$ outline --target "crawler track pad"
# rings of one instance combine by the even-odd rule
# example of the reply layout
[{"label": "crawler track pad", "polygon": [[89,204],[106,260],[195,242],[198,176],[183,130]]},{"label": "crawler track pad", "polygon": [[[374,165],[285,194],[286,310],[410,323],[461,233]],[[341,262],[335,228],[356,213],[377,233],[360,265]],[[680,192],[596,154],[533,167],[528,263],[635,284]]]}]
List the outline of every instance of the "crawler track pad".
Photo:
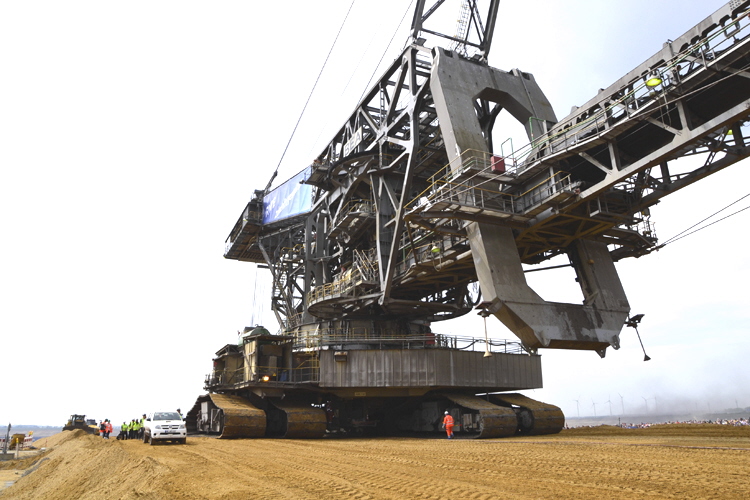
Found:
[{"label": "crawler track pad", "polygon": [[237,396],[218,394],[208,394],[211,400],[216,407],[222,410],[223,416],[223,424],[220,438],[241,438],[264,437],[266,429],[266,415],[264,411],[256,407],[245,399]]},{"label": "crawler track pad", "polygon": [[326,427],[326,418],[325,413],[322,409],[313,407],[309,404],[293,402],[289,402],[281,400],[268,401],[285,415],[285,420],[284,433],[282,437],[289,438],[320,438],[325,435]]},{"label": "crawler track pad", "polygon": [[559,407],[537,401],[520,394],[514,393],[508,394],[494,394],[490,395],[490,401],[506,406],[509,405],[520,407],[518,421],[519,419],[519,429],[522,434],[532,435],[551,434],[559,433],[564,426],[565,422],[565,417]]},{"label": "crawler track pad", "polygon": [[476,411],[480,417],[480,430],[479,434],[472,436],[476,438],[492,438],[512,436],[516,433],[517,427],[517,420],[516,413],[510,408],[499,406],[480,398],[476,396],[451,393],[444,393],[440,395],[456,404],[468,410]]}]

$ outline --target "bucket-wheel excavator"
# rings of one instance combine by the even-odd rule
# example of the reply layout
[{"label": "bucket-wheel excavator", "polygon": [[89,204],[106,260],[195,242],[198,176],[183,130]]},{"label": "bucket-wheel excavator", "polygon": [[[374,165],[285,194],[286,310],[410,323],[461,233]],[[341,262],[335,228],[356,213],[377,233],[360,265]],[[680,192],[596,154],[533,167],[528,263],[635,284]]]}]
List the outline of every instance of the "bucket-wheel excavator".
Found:
[{"label": "bucket-wheel excavator", "polygon": [[[370,89],[324,150],[299,174],[275,188],[255,191],[226,240],[225,258],[255,263],[272,273],[272,308],[282,328],[273,334],[261,326],[246,328],[237,341],[218,350],[202,396],[188,414],[188,429],[228,437],[320,437],[329,432],[437,432],[445,410],[453,414],[458,435],[482,438],[559,432],[565,423],[561,409],[512,392],[542,387],[540,348],[590,350],[603,357],[608,347],[619,348],[619,332],[630,319],[629,304],[614,263],[622,258],[643,256],[659,247],[648,210],[663,197],[750,155],[746,138],[750,101],[747,66],[750,62],[750,2],[733,0],[681,36],[669,41],[653,56],[560,121],[530,72],[492,68],[487,62],[499,6],[496,0],[480,12],[478,0],[463,0],[457,34],[448,35],[429,25],[444,2],[417,0],[407,47]],[[583,292],[583,304],[546,302],[527,284],[522,265],[535,265],[566,253]],[[501,342],[483,335],[449,336],[439,334],[438,323],[473,312],[498,318],[521,342]],[[530,142],[524,149],[507,151],[493,143],[493,126],[504,109],[522,124]],[[701,155],[703,163],[673,161],[688,155]],[[428,46],[427,38],[445,42]]]}]

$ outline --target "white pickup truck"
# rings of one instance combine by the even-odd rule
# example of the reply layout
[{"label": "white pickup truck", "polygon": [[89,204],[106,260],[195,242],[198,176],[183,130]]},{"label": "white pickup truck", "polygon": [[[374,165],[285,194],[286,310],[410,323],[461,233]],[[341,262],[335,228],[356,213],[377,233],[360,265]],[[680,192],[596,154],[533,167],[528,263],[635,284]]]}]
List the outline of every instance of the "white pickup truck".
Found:
[{"label": "white pickup truck", "polygon": [[148,443],[152,445],[159,441],[173,441],[182,444],[186,443],[187,432],[185,423],[178,412],[170,411],[162,411],[148,414],[144,424],[143,442]]}]

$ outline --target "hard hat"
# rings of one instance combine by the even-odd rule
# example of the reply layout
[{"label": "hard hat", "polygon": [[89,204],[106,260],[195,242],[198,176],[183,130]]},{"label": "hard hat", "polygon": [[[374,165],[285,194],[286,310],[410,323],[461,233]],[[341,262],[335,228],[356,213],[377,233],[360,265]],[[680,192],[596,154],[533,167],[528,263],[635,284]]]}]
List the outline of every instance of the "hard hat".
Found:
[{"label": "hard hat", "polygon": [[449,411],[446,410],[445,413],[446,415],[449,414]]}]

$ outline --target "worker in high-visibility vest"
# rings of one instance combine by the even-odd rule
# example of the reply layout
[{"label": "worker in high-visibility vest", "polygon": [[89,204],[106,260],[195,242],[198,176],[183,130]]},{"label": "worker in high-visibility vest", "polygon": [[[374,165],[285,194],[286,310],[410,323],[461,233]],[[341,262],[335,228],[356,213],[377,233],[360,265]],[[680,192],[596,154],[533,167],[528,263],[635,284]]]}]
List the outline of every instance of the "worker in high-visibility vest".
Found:
[{"label": "worker in high-visibility vest", "polygon": [[454,421],[453,417],[450,414],[446,409],[444,416],[443,423],[443,427],[445,428],[448,439],[452,439],[454,435],[453,433]]},{"label": "worker in high-visibility vest", "polygon": [[127,440],[128,429],[129,427],[127,422],[123,422],[120,428],[120,432],[118,436],[117,435],[117,439],[123,440]]},{"label": "worker in high-visibility vest", "polygon": [[139,434],[138,438],[143,440],[145,423],[146,418],[146,414],[143,414],[141,420],[140,418],[139,427]]}]

